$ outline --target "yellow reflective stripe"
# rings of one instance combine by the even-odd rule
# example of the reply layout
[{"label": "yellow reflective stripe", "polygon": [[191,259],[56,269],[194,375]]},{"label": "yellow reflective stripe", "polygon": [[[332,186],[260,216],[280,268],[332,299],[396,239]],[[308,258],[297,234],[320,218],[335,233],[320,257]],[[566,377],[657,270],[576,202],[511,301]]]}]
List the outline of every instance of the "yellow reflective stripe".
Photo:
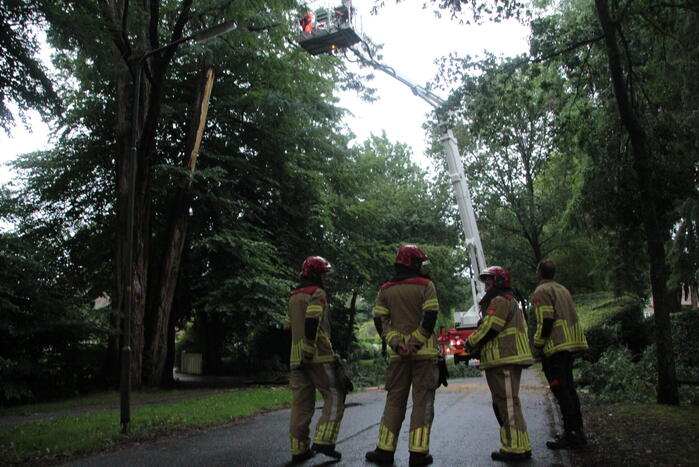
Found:
[{"label": "yellow reflective stripe", "polygon": [[500,428],[501,445],[502,443],[501,451],[506,452],[520,454],[531,450],[531,445],[527,431],[520,430],[513,426],[507,426],[507,425]]},{"label": "yellow reflective stripe", "polygon": [[417,429],[410,431],[409,438],[409,451],[414,452],[429,452],[429,443],[430,437],[431,423]]},{"label": "yellow reflective stripe", "polygon": [[387,307],[376,305],[375,307],[374,305],[373,311],[374,315],[387,315],[389,314],[389,310]]},{"label": "yellow reflective stripe", "polygon": [[315,317],[320,315],[323,309],[323,307],[319,305],[308,305],[306,309],[306,316]]},{"label": "yellow reflective stripe", "polygon": [[327,422],[329,423],[321,424],[317,425],[314,438],[314,443],[321,444],[335,444],[339,431],[340,426],[340,422]]},{"label": "yellow reflective stripe", "polygon": [[546,313],[550,313],[552,314],[554,310],[554,307],[551,305],[542,305],[538,307],[538,309],[542,314]]},{"label": "yellow reflective stripe", "polygon": [[428,337],[424,336],[420,331],[421,330],[417,329],[411,333],[411,336],[417,340],[422,344],[423,344],[427,341]]},{"label": "yellow reflective stripe", "polygon": [[392,340],[396,337],[401,337],[401,335],[398,331],[392,330],[393,331],[389,331],[386,335],[386,342],[390,344]]},{"label": "yellow reflective stripe", "polygon": [[290,360],[291,366],[296,366],[302,360],[303,354],[302,345],[303,347],[303,341],[295,341],[297,342],[292,342]]},{"label": "yellow reflective stripe", "polygon": [[382,422],[379,431],[379,437],[377,447],[384,450],[394,452],[396,448],[397,443],[397,439],[395,434],[390,431]]},{"label": "yellow reflective stripe", "polygon": [[493,324],[503,327],[505,326],[506,322],[505,320],[497,316],[493,315],[491,315],[490,318],[493,322]]},{"label": "yellow reflective stripe", "polygon": [[335,359],[334,355],[330,354],[329,355],[325,355],[321,356],[317,355],[313,358],[312,362],[315,363],[326,363],[334,361]]},{"label": "yellow reflective stripe", "polygon": [[438,300],[435,298],[431,299],[429,299],[424,302],[422,306],[422,310],[424,310],[432,308],[437,308],[439,307]]},{"label": "yellow reflective stripe", "polygon": [[498,333],[498,337],[502,337],[517,333],[517,329],[515,327],[511,327],[509,328],[503,329],[502,331]]},{"label": "yellow reflective stripe", "polygon": [[297,439],[290,435],[290,443],[291,451],[292,455],[300,454],[306,452],[309,448],[309,440],[301,440]]}]

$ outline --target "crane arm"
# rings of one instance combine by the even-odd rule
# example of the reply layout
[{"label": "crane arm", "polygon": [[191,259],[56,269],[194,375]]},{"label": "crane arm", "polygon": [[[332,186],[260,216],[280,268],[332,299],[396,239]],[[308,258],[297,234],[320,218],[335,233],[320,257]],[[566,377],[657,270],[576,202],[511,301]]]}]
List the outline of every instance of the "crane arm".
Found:
[{"label": "crane arm", "polygon": [[[473,276],[471,281],[472,295],[474,299],[474,308],[485,293],[484,285],[477,279],[486,266],[485,259],[471,199],[467,180],[462,164],[457,142],[453,135],[452,130],[441,121],[440,126],[445,131],[440,139],[443,146],[450,178],[455,196],[465,238],[465,246],[468,252]],[[444,104],[445,100],[423,87],[415,84],[400,75],[391,67],[380,63],[372,58],[367,58],[355,49],[349,48],[358,57],[361,62],[385,73],[409,87],[416,96],[421,98],[436,109]]]}]

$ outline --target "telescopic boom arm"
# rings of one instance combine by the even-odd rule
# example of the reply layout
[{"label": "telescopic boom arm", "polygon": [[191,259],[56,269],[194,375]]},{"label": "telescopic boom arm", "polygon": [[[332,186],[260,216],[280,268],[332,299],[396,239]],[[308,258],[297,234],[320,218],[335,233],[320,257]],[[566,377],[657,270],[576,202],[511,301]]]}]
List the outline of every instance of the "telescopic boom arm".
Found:
[{"label": "telescopic boom arm", "polygon": [[[475,307],[485,293],[483,284],[477,279],[485,268],[485,260],[469,190],[467,179],[465,175],[457,143],[450,128],[443,121],[439,126],[445,131],[440,139],[443,146],[450,178],[456,199],[465,238],[465,245],[468,251],[472,270],[471,286]],[[372,58],[366,58],[354,48],[349,49],[364,63],[387,74],[410,88],[415,95],[421,98],[436,109],[442,106],[446,102],[441,98],[425,88],[413,83],[396,73],[394,69],[378,62]]]}]

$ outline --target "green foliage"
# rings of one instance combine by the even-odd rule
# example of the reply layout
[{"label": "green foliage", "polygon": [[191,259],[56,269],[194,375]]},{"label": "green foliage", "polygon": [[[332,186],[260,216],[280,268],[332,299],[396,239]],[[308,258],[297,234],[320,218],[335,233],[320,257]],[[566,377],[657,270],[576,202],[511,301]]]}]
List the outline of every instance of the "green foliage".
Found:
[{"label": "green foliage", "polygon": [[17,122],[10,107],[11,103],[16,106],[19,117],[24,120],[28,109],[32,108],[40,111],[45,115],[58,109],[58,100],[45,68],[36,54],[39,48],[36,38],[36,32],[42,22],[35,2],[23,0],[7,0],[0,3],[0,30],[4,31],[0,36],[0,128],[6,132]]},{"label": "green foliage", "polygon": [[654,353],[647,349],[638,363],[633,363],[631,353],[628,349],[621,347],[613,347],[602,354],[599,360],[594,363],[583,361],[580,374],[580,378],[584,385],[588,385],[596,400],[606,403],[623,401],[648,402],[655,400],[655,392],[656,372],[654,366]]},{"label": "green foliage", "polygon": [[556,67],[545,64],[526,63],[526,57],[498,59],[488,54],[483,60],[451,57],[442,61],[442,78],[437,82],[453,87],[455,81],[459,86],[451,95],[446,107],[460,118],[453,122],[454,132],[464,153],[465,171],[469,176],[484,249],[489,264],[500,264],[512,270],[514,288],[524,291],[532,290],[535,285],[535,268],[538,261],[546,257],[563,260],[578,291],[593,289],[594,281],[584,268],[593,266],[595,256],[590,254],[594,246],[585,235],[565,227],[566,208],[572,197],[580,155],[571,149],[569,128],[574,102],[564,78]]},{"label": "green foliage", "polygon": [[109,309],[94,310],[78,295],[66,277],[62,276],[53,259],[44,257],[41,250],[30,250],[25,239],[12,234],[0,234],[0,405],[14,404],[70,394],[96,385],[102,362],[101,355],[107,332],[103,324]]},{"label": "green foliage", "polygon": [[384,386],[385,382],[385,377],[388,364],[387,358],[379,355],[371,360],[349,360],[347,368],[351,379],[356,389],[364,387]]},{"label": "green foliage", "polygon": [[454,364],[452,359],[447,362],[447,367],[449,374],[449,378],[478,377],[482,376],[482,371],[475,367],[464,364],[465,363]]},{"label": "green foliage", "polygon": [[[638,342],[629,337],[624,338],[621,333],[633,329],[634,319],[629,320],[631,307],[622,307],[607,321],[586,330],[591,356],[600,356],[597,360],[590,358],[582,363],[580,377],[582,384],[588,386],[595,401],[602,402],[615,402],[624,401],[649,402],[655,399],[655,386],[657,382],[657,352],[655,344],[649,344],[638,351],[638,343],[649,337],[653,331],[650,320],[645,321],[642,331],[637,330]],[[699,314],[694,310],[671,315],[674,359],[678,380],[683,383],[680,387],[680,396],[683,401],[690,404],[699,404],[699,394],[696,385],[699,381]]]},{"label": "green foliage", "polygon": [[606,350],[614,346],[623,346],[629,348],[635,358],[641,355],[645,347],[654,340],[649,320],[644,320],[642,313],[642,302],[637,298],[630,296],[615,297],[608,293],[589,294],[578,295],[574,297],[577,311],[585,332],[589,347],[585,355],[586,360],[597,361]]}]

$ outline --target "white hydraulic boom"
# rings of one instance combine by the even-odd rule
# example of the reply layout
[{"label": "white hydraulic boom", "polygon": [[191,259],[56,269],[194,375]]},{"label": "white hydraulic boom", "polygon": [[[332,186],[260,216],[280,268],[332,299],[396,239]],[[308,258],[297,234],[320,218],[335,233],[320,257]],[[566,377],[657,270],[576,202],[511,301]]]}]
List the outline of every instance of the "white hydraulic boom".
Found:
[{"label": "white hydraulic boom", "polygon": [[[465,245],[468,251],[473,275],[471,282],[472,294],[474,301],[474,308],[468,314],[477,314],[477,304],[485,293],[483,285],[478,279],[486,264],[469,190],[467,179],[465,175],[457,143],[451,129],[441,121],[439,126],[445,131],[440,139],[443,146],[450,178],[458,207],[465,238]],[[444,104],[444,100],[422,86],[416,85],[399,75],[391,68],[372,59],[368,59],[354,49],[349,49],[363,62],[389,75],[409,87],[416,96],[421,98],[436,109]],[[459,327],[460,317],[454,316]]]}]

